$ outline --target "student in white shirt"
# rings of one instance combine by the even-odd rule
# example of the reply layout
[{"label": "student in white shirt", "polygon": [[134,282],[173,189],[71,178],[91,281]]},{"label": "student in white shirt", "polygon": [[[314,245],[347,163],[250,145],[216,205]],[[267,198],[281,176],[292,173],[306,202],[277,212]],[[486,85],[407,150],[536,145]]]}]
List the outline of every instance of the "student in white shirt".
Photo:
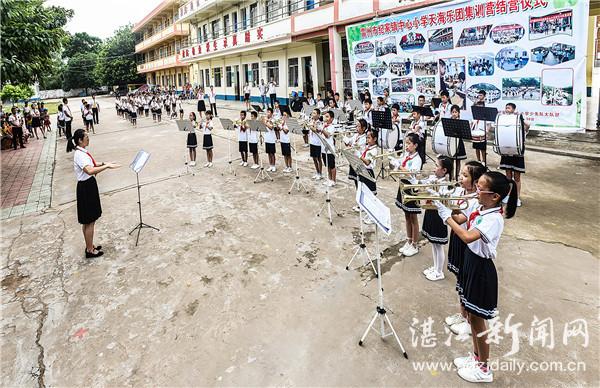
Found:
[{"label": "student in white shirt", "polygon": [[65,115],[65,135],[67,139],[70,139],[72,135],[72,124],[73,116],[70,107],[69,107],[67,98],[63,98],[63,111]]},{"label": "student in white shirt", "polygon": [[282,154],[284,157],[284,162],[286,167],[283,170],[284,173],[288,173],[293,171],[292,166],[291,148],[290,141],[290,133],[289,129],[287,125],[288,115],[287,111],[284,111],[282,119],[283,121],[280,127],[280,141]]},{"label": "student in white shirt", "polygon": [[307,104],[310,106],[315,106],[316,104],[316,102],[313,96],[312,92],[308,92],[307,95]]},{"label": "student in white shirt", "polygon": [[363,108],[364,118],[371,127],[373,125],[372,116],[372,100],[366,97],[363,103]]},{"label": "student in white shirt", "polygon": [[90,128],[95,135],[95,131],[93,117],[93,112],[89,103],[86,102],[84,106],[83,112],[85,127],[86,131],[90,131]]},{"label": "student in white shirt", "polygon": [[198,91],[197,96],[197,109],[199,116],[200,120],[201,119],[204,112],[206,112],[206,105],[204,100],[205,98],[204,88],[200,88]]},{"label": "student in white shirt", "polygon": [[[493,374],[488,365],[490,354],[490,348],[487,337],[486,320],[495,318],[498,314],[498,278],[494,261],[497,255],[497,247],[504,228],[504,218],[511,219],[516,212],[518,195],[515,182],[507,178],[501,173],[494,171],[483,174],[477,183],[477,194],[480,207],[463,217],[467,224],[466,230],[453,218],[452,211],[439,202],[435,201],[440,216],[466,245],[463,268],[457,287],[473,333],[473,354],[455,359],[454,364],[458,369],[458,375],[465,380],[471,382],[493,382]],[[507,195],[509,197],[503,218],[502,201]]]},{"label": "student in white shirt", "polygon": [[94,176],[108,169],[112,169],[120,167],[117,163],[97,163],[86,148],[89,144],[89,137],[86,131],[82,129],[77,129],[73,135],[67,142],[67,152],[75,151],[74,156],[74,169],[77,180],[77,189],[76,193],[78,222],[82,225],[82,229],[86,246],[84,251],[86,258],[94,258],[104,255],[100,246],[94,246],[93,242],[94,236],[94,228],[96,220],[101,216],[102,212],[99,193],[97,183]]},{"label": "student in white shirt", "polygon": [[198,124],[196,118],[195,112],[189,112],[189,118],[191,125],[187,137],[186,147],[188,148],[190,160],[189,165],[192,166],[196,166],[196,150],[198,143],[197,141],[196,130],[198,128]]},{"label": "student in white shirt", "polygon": [[[92,101],[90,105],[91,105],[93,116],[93,123],[95,124],[99,124],[99,118],[100,106],[97,101],[96,99],[96,95],[94,93],[92,96]],[[148,112],[146,110],[146,117],[148,116]]]},{"label": "student in white shirt", "polygon": [[[376,166],[376,157],[378,153],[377,141],[378,133],[377,129],[372,129],[367,132],[366,139],[366,147],[361,152],[359,157],[365,166],[370,176],[375,180],[375,175],[374,171]],[[377,188],[376,181],[372,181],[359,175],[358,180],[366,185],[369,190],[371,190],[374,195],[377,195]],[[366,213],[363,217],[362,222],[368,225],[375,223]]]},{"label": "student in white shirt", "polygon": [[247,111],[250,111],[250,102],[251,88],[248,82],[246,82],[243,90],[244,94],[244,100],[245,106]]},{"label": "student in white shirt", "polygon": [[[330,152],[325,146],[321,148],[323,161],[326,166],[328,170],[328,174],[329,180],[325,181],[324,184],[330,186],[335,186],[336,182],[336,173],[335,154]],[[335,151],[335,143],[333,135],[333,127],[334,113],[331,111],[327,111],[324,115],[324,122],[323,127],[321,131],[322,135],[325,139],[330,147]]]},{"label": "student in white shirt", "polygon": [[13,106],[11,109],[11,114],[8,118],[8,122],[11,127],[13,147],[15,151],[17,148],[17,141],[19,142],[20,148],[25,148],[23,138],[23,128],[25,124],[24,118],[17,112],[17,108]]},{"label": "student in white shirt", "polygon": [[274,108],[274,104],[277,98],[276,93],[276,89],[277,85],[275,82],[273,77],[271,77],[271,79],[267,86],[267,92],[269,96],[270,100],[270,104],[271,108]]},{"label": "student in white shirt", "polygon": [[213,166],[212,159],[213,161],[213,151],[214,145],[213,147],[212,132],[213,128],[212,117],[212,112],[207,110],[206,115],[206,120],[202,123],[203,133],[203,149],[206,150],[207,158],[207,163],[203,166],[209,168]]},{"label": "student in white shirt", "polygon": [[260,84],[258,87],[261,98],[262,107],[263,111],[266,107],[266,106],[267,86],[264,83],[264,79],[261,79]]},{"label": "student in white shirt", "polygon": [[316,172],[313,176],[312,179],[318,180],[322,179],[322,170],[321,147],[321,143],[320,139],[317,135],[321,130],[322,124],[319,119],[320,119],[320,110],[317,108],[312,111],[311,116],[309,123],[310,133],[309,132],[310,153],[309,151],[310,156],[313,160],[315,167]]},{"label": "student in white shirt", "polygon": [[242,110],[239,115],[239,122],[234,125],[237,134],[238,140],[238,147],[241,158],[240,166],[248,166],[247,159],[248,161],[248,127],[246,123],[246,111]]},{"label": "student in white shirt", "polygon": [[[248,126],[248,133],[249,151],[253,156],[253,160],[254,164],[251,167],[251,169],[256,169],[260,167],[259,162],[258,147],[259,137],[258,131],[250,126]],[[255,122],[258,118],[258,113],[255,111],[251,111],[251,120]]]},{"label": "student in white shirt", "polygon": [[276,148],[275,144],[277,139],[276,138],[276,129],[275,125],[273,121],[273,109],[269,107],[266,112],[267,112],[264,119],[264,123],[267,129],[265,136],[265,151],[268,155],[269,162],[269,166],[266,171],[271,172],[276,172]]},{"label": "student in white shirt", "polygon": [[184,112],[183,106],[182,103],[182,98],[180,95],[180,97],[177,101],[177,108],[179,112],[179,116],[180,120],[183,120]]},{"label": "student in white shirt", "polygon": [[[356,125],[356,133],[349,137],[345,137],[343,140],[346,146],[354,149],[354,155],[360,158],[363,152],[366,147],[367,141],[367,132],[368,126],[367,122],[363,119],[359,119]],[[349,166],[348,178],[354,182],[356,189],[358,186],[358,177],[355,171],[352,166]],[[360,207],[356,206],[353,209],[358,212]]]},{"label": "student in white shirt", "polygon": [[216,117],[218,117],[217,108],[216,104],[217,92],[215,91],[213,86],[211,84],[210,89],[210,90],[208,94],[210,106],[211,106],[211,110],[212,114]]},{"label": "student in white shirt", "polygon": [[316,107],[319,109],[324,109],[325,107],[325,103],[322,99],[322,95],[319,93],[317,94]]}]

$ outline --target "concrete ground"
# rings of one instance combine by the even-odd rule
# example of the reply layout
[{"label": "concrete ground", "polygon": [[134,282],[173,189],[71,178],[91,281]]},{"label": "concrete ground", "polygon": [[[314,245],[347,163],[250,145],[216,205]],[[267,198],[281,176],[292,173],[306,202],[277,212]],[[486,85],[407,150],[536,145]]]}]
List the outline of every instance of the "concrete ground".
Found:
[{"label": "concrete ground", "polygon": [[[340,168],[332,202],[342,217],[334,217],[333,226],[316,214],[324,201],[324,187],[306,179],[311,193],[287,193],[293,178],[281,174],[281,157],[273,182],[252,183],[255,171],[235,165],[237,176],[226,174],[227,148],[226,138],[235,134],[216,128],[215,166],[211,169],[197,167],[193,176],[184,167],[186,135],[168,120],[157,126],[144,117],[135,130],[109,109],[104,109],[89,148],[97,161],[116,161],[124,166],[99,175],[103,214],[96,227],[96,243],[104,246],[105,256],[92,260],[84,260],[81,227],[77,224],[72,154],[64,154],[64,140],[58,140],[52,188],[52,203],[48,211],[2,220],[1,257],[1,386],[143,385],[148,386],[468,386],[452,371],[441,365],[418,362],[447,362],[470,351],[469,340],[462,342],[447,334],[442,319],[458,310],[453,275],[432,284],[420,272],[432,263],[430,246],[424,244],[419,254],[407,259],[396,253],[405,238],[402,212],[392,204],[398,185],[389,179],[378,182],[381,199],[391,208],[394,232],[381,240],[383,282],[388,313],[410,358],[406,361],[390,336],[383,341],[372,331],[362,348],[356,345],[375,309],[377,297],[376,280],[369,269],[345,270],[359,236],[357,217],[351,210],[354,196],[353,185],[343,183],[347,166]],[[598,162],[529,151],[523,186],[523,206],[506,225],[496,262],[500,280],[500,329],[490,354],[505,369],[522,362],[531,368],[563,367],[563,371],[495,370],[495,385],[564,386],[599,385],[599,329]],[[128,233],[138,223],[135,176],[127,166],[140,148],[153,154],[141,176],[144,221],[161,231],[142,230],[139,247]],[[553,344],[538,342],[535,320],[552,319]],[[565,324],[583,319],[587,336],[564,336]],[[300,148],[301,175],[312,175],[306,149]],[[218,110],[223,117],[235,118],[240,105],[233,103]],[[375,250],[373,227],[366,232],[368,249]],[[505,357],[514,343],[519,345],[518,353]],[[491,153],[490,165],[496,167],[500,158]],[[202,150],[197,151],[200,166],[205,161]],[[431,331],[425,322],[432,318]]]}]

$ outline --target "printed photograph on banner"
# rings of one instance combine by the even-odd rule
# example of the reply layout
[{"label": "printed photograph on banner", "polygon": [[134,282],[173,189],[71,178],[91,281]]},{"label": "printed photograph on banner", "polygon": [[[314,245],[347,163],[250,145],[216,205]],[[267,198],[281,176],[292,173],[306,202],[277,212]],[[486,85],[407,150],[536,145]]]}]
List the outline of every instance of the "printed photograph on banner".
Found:
[{"label": "printed photograph on banner", "polygon": [[554,43],[536,47],[531,50],[531,61],[534,62],[552,66],[572,60],[575,58],[575,46],[559,43]]},{"label": "printed photograph on banner", "polygon": [[413,89],[413,82],[412,78],[394,78],[392,79],[391,80],[391,92],[394,93],[404,93],[408,92]]},{"label": "printed photograph on banner", "polygon": [[481,45],[485,43],[488,34],[492,26],[493,25],[480,25],[482,26],[468,27],[463,29],[457,43],[457,47],[463,47]]},{"label": "printed photograph on banner", "polygon": [[412,63],[409,57],[395,57],[390,61],[389,65],[389,69],[392,74],[399,76],[405,76],[411,73],[412,69]]},{"label": "printed photograph on banner", "polygon": [[416,89],[418,93],[427,96],[431,96],[436,94],[435,77],[416,77]]},{"label": "printed photograph on banner", "polygon": [[372,80],[373,88],[372,86],[373,91],[373,95],[377,96],[381,96],[384,94],[384,90],[390,88],[390,83],[388,78],[377,78]]},{"label": "printed photograph on banner", "polygon": [[368,78],[369,74],[369,66],[367,62],[364,61],[360,61],[356,63],[355,68],[355,75],[357,79]]},{"label": "printed photograph on banner", "polygon": [[373,43],[369,41],[365,41],[367,42],[362,42],[356,43],[356,44],[353,51],[355,56],[360,59],[367,59],[372,57],[374,53],[375,49],[375,47]]},{"label": "printed photograph on banner", "polygon": [[379,57],[384,56],[390,54],[397,54],[396,41],[395,36],[391,36],[384,39],[378,40],[376,42],[376,56]]},{"label": "printed photograph on banner", "polygon": [[386,62],[378,59],[376,61],[371,63],[369,67],[370,67],[370,71],[373,76],[378,78],[379,77],[383,76],[386,72],[388,68],[388,66]]},{"label": "printed photograph on banner", "polygon": [[452,27],[447,27],[445,28],[437,29],[428,31],[429,47],[429,51],[435,51],[450,50],[454,48],[453,37],[453,32]]},{"label": "printed photograph on banner", "polygon": [[370,85],[369,80],[357,80],[356,83],[357,91],[361,92],[362,91],[366,90],[370,90]]},{"label": "printed photograph on banner", "polygon": [[437,56],[434,54],[418,54],[413,57],[414,63],[414,67],[415,75],[419,76],[428,75],[433,75],[437,74],[438,65]]},{"label": "printed photograph on banner", "polygon": [[393,95],[392,93],[391,98],[393,103],[397,103],[399,106],[399,112],[402,113],[408,113],[412,112],[412,106],[415,105],[415,96],[412,94],[403,94]]},{"label": "printed photograph on banner", "polygon": [[566,9],[544,15],[536,16],[529,16],[529,40],[542,39],[550,36],[559,35],[572,35],[573,31],[573,13],[572,9]]},{"label": "printed photograph on banner", "polygon": [[527,65],[529,58],[527,50],[517,46],[510,46],[505,48],[504,48],[498,52],[495,59],[497,67],[503,70],[508,71],[515,71],[521,69]]},{"label": "printed photograph on banner", "polygon": [[538,101],[540,100],[541,92],[540,93],[541,79],[538,77],[520,77],[516,78],[502,78],[502,99],[507,100]]},{"label": "printed photograph on banner", "polygon": [[573,77],[574,73],[572,69],[546,69],[542,71],[542,105],[563,106],[569,106],[573,104],[573,85],[574,81]]},{"label": "printed photograph on banner", "polygon": [[426,41],[424,36],[420,33],[411,32],[402,36],[399,43],[400,47],[403,51],[410,52],[415,52],[421,50],[425,45]]},{"label": "printed photograph on banner", "polygon": [[469,76],[490,76],[494,74],[494,53],[479,53],[481,54],[472,55],[468,57],[468,72]]},{"label": "printed photograph on banner", "polygon": [[523,37],[525,33],[524,27],[518,24],[505,24],[503,25],[495,26],[490,32],[490,37],[494,43],[501,44],[509,44],[513,43],[517,41]]},{"label": "printed photograph on banner", "polygon": [[465,57],[452,57],[450,58],[445,58],[439,59],[439,67],[440,89],[449,91],[451,103],[458,105],[463,109],[466,107],[465,94],[465,88],[466,72]]},{"label": "printed photograph on banner", "polygon": [[478,97],[479,91],[483,90],[486,92],[486,96],[485,100],[486,104],[492,104],[500,99],[501,95],[501,91],[495,86],[491,84],[487,83],[478,83],[470,86],[467,90],[467,96],[473,103],[477,101]]}]

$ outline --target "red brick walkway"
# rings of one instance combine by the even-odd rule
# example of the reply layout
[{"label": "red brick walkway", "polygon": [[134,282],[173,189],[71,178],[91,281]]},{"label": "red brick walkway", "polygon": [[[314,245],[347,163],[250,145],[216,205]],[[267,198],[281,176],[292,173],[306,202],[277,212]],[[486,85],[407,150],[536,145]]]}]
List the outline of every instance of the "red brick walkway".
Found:
[{"label": "red brick walkway", "polygon": [[1,164],[1,196],[2,200],[1,207],[3,209],[26,204],[35,176],[40,156],[42,153],[44,142],[51,139],[42,140],[29,140],[25,149],[16,149],[2,150],[0,154]]}]

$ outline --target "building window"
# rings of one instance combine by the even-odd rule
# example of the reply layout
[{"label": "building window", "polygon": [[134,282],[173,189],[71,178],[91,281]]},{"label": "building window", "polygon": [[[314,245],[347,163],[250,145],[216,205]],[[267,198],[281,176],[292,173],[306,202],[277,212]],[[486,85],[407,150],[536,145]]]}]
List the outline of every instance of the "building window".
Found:
[{"label": "building window", "polygon": [[183,86],[182,79],[182,75],[180,72],[177,76],[178,80],[178,82],[176,86]]},{"label": "building window", "polygon": [[257,3],[253,3],[255,4],[251,4],[249,9],[250,11],[250,28],[253,28],[257,22],[258,14],[257,15],[257,10],[258,8]]},{"label": "building window", "polygon": [[305,2],[305,6],[306,10],[310,10],[314,9],[315,5],[315,0],[306,0]]},{"label": "building window", "polygon": [[243,65],[244,83],[248,83],[251,82],[251,73],[250,73],[248,64],[243,64]]},{"label": "building window", "polygon": [[232,75],[231,66],[226,66],[226,85],[227,87],[231,87],[232,85]]},{"label": "building window", "polygon": [[215,68],[213,68],[213,72],[214,84],[215,87],[221,87],[221,70],[223,70],[219,67]]},{"label": "building window", "polygon": [[204,41],[208,41],[208,28],[207,24],[204,24],[202,27],[203,42]]},{"label": "building window", "polygon": [[212,38],[215,39],[219,37],[219,22],[220,21],[216,20],[212,22],[211,23],[211,28]]},{"label": "building window", "polygon": [[275,61],[267,61],[267,79],[269,83],[272,77],[276,84],[279,84],[279,73],[278,60],[273,60]]},{"label": "building window", "polygon": [[230,19],[230,17],[229,15],[225,15],[223,18],[223,24],[224,34],[225,36],[229,35],[230,29],[229,23]]},{"label": "building window", "polygon": [[242,8],[240,11],[241,18],[242,22],[242,29],[245,30],[247,29],[247,12],[245,8]]},{"label": "building window", "polygon": [[297,87],[298,85],[298,76],[299,72],[298,67],[298,58],[289,58],[288,61],[288,86],[293,87]]},{"label": "building window", "polygon": [[238,30],[238,16],[237,12],[233,12],[232,15],[232,22],[233,32],[237,32]]},{"label": "building window", "polygon": [[208,69],[206,69],[204,70],[205,74],[205,88],[207,88],[211,85],[210,78],[210,70]]},{"label": "building window", "polygon": [[200,87],[204,87],[204,72],[203,70],[199,70],[198,77],[198,81]]},{"label": "building window", "polygon": [[257,63],[253,63],[252,66],[252,70],[251,81],[253,82],[254,86],[258,86],[259,82],[259,64]]}]

